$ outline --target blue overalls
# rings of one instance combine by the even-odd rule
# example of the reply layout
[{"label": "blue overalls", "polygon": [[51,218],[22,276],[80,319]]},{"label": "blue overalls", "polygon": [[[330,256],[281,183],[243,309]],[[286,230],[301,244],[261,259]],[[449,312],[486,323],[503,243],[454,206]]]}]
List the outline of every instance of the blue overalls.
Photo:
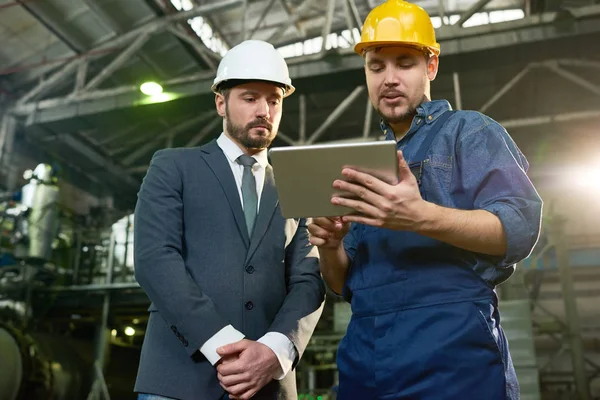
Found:
[{"label": "blue overalls", "polygon": [[[408,399],[413,400],[490,400],[519,399],[518,385],[504,334],[499,325],[496,296],[493,286],[484,281],[464,260],[462,250],[419,234],[359,225],[355,234],[358,238],[343,297],[351,301],[352,315],[347,331],[338,348],[339,388],[338,400]],[[435,135],[443,126],[452,112],[446,111],[435,122],[418,133],[427,135],[409,165],[420,182],[423,162]],[[427,195],[420,184],[422,196],[427,200]]]}]

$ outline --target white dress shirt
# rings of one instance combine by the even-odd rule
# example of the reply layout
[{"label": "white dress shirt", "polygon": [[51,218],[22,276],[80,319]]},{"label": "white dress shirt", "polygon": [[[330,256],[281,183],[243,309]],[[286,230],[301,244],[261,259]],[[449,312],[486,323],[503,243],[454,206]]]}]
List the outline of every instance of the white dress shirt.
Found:
[{"label": "white dress shirt", "polygon": [[[277,332],[268,332],[257,341],[269,347],[275,354],[280,364],[283,374],[276,379],[280,380],[284,378],[290,370],[297,354],[296,350],[292,342],[284,334]],[[214,366],[220,358],[216,351],[219,347],[244,339],[244,334],[235,329],[232,325],[227,325],[204,343],[200,350]],[[228,161],[234,176],[241,202],[243,208],[243,201],[241,185],[244,167],[236,161],[240,155],[244,154],[240,147],[227,136],[223,132],[217,140],[217,143],[224,153]],[[265,171],[268,164],[267,151],[266,149],[252,156],[258,161],[251,167],[255,178],[258,200],[258,207],[260,207],[260,201],[265,179]]]}]

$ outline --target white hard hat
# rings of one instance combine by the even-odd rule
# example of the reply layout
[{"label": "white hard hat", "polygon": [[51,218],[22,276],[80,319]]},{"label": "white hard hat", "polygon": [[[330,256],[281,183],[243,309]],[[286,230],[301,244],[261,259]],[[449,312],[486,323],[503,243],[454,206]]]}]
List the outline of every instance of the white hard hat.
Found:
[{"label": "white hard hat", "polygon": [[259,40],[246,40],[229,50],[220,62],[218,68],[216,77],[211,88],[213,92],[218,93],[219,87],[223,82],[231,80],[256,80],[273,82],[281,85],[284,89],[284,98],[295,92],[294,86],[292,86],[287,65],[284,59],[272,44]]}]

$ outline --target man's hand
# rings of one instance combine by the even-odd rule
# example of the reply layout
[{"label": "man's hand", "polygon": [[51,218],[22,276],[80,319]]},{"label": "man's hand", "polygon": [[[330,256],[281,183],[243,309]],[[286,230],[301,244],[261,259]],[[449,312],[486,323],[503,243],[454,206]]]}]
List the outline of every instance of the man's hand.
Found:
[{"label": "man's hand", "polygon": [[334,187],[357,195],[357,199],[351,199],[339,197],[332,197],[332,203],[348,207],[356,210],[358,214],[341,217],[343,222],[354,222],[397,230],[416,231],[424,216],[428,203],[422,199],[417,182],[400,151],[398,151],[399,173],[400,182],[395,185],[390,185],[370,175],[346,167],[341,173],[350,181],[338,180],[334,181]]},{"label": "man's hand", "polygon": [[[218,378],[222,387],[229,393],[232,400],[245,400],[249,399],[253,396],[263,387],[282,373],[281,366],[274,352],[267,346],[261,343],[245,339],[222,347],[217,349],[217,353],[223,357],[223,362],[219,362],[217,366]],[[232,361],[232,357],[237,358]]]},{"label": "man's hand", "polygon": [[344,237],[350,229],[350,222],[343,222],[340,217],[327,218],[323,217],[319,218],[314,218],[312,223],[308,224],[308,228],[310,235],[309,239],[310,243],[320,248],[329,249],[338,249]]}]

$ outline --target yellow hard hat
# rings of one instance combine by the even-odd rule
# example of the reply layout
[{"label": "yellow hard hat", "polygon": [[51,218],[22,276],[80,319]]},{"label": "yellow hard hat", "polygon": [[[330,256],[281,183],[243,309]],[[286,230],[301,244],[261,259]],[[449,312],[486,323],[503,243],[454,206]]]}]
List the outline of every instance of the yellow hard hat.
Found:
[{"label": "yellow hard hat", "polygon": [[440,45],[436,41],[434,28],[427,12],[419,6],[402,0],[389,0],[374,8],[367,16],[362,29],[361,41],[355,45],[354,50],[362,57],[366,48],[374,46],[403,45],[420,48],[426,48],[436,55],[440,54]]}]

